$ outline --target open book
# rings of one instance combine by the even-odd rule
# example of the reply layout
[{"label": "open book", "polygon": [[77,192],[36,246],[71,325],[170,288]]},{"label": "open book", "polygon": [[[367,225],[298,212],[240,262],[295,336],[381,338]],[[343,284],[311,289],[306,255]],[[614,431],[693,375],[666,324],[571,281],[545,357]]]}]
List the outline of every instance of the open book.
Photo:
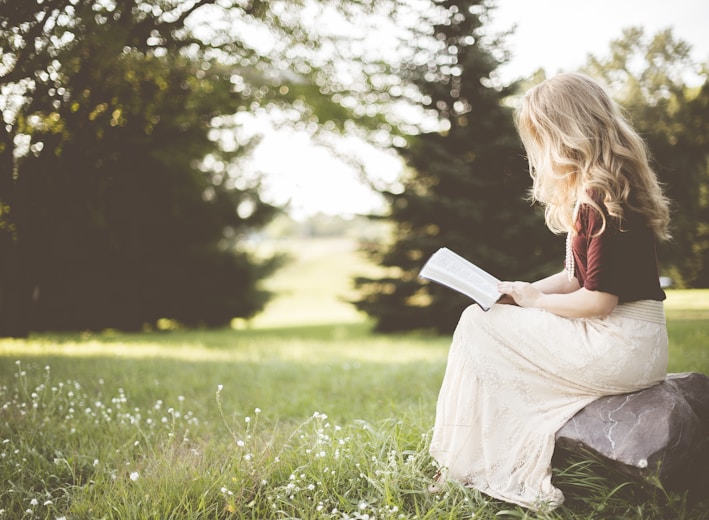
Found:
[{"label": "open book", "polygon": [[419,276],[448,287],[472,298],[486,312],[502,295],[497,289],[498,279],[447,248],[443,247],[434,253],[420,271]]}]

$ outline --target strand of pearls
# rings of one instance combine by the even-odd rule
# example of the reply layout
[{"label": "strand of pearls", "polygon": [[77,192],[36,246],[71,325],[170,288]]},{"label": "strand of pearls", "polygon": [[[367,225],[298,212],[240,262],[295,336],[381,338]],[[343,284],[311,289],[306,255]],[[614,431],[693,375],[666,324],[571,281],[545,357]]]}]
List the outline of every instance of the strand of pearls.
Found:
[{"label": "strand of pearls", "polygon": [[565,262],[568,281],[573,281],[575,273],[575,261],[574,259],[572,242],[573,242],[574,229],[580,206],[580,200],[577,201],[572,214],[572,229],[567,234],[566,239]]}]

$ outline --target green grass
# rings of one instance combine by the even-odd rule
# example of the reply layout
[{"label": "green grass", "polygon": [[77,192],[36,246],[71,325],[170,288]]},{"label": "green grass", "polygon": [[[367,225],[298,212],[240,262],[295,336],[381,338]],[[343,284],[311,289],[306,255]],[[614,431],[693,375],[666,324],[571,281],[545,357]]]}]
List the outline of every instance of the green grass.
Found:
[{"label": "green grass", "polygon": [[[278,283],[295,288],[283,296],[298,308],[275,303],[264,316],[235,330],[197,331],[180,330],[148,334],[41,334],[25,340],[0,340],[0,519],[77,519],[380,518],[554,518],[705,519],[709,502],[693,503],[680,494],[651,493],[585,460],[555,473],[555,480],[567,495],[567,504],[551,514],[537,516],[455,485],[439,496],[424,492],[434,471],[427,449],[437,394],[446,361],[449,338],[420,335],[376,336],[356,312],[338,306],[350,287],[343,280],[361,264],[351,250],[339,256],[323,245],[321,254],[310,250],[295,260],[300,265]],[[670,291],[667,306],[671,346],[670,371],[709,371],[709,291]],[[331,288],[304,295],[297,285],[307,288],[325,284]],[[339,259],[336,267],[324,260],[327,254]]]}]

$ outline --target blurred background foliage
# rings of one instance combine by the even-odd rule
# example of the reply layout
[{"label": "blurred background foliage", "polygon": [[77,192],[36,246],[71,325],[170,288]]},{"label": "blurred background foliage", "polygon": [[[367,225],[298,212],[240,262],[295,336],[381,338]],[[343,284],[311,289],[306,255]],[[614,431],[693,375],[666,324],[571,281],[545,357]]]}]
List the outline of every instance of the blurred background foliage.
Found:
[{"label": "blurred background foliage", "polygon": [[[495,8],[486,0],[274,1],[240,0],[0,0],[0,101],[4,124],[0,125],[0,336],[22,336],[32,331],[118,328],[135,331],[165,318],[190,326],[224,326],[234,318],[249,318],[261,311],[271,296],[262,284],[285,260],[278,254],[254,255],[248,240],[274,229],[304,233],[304,224],[289,223],[280,208],[261,200],[261,179],[243,165],[259,138],[249,124],[257,116],[328,141],[329,134],[353,136],[399,154],[406,166],[403,177],[387,187],[370,180],[386,197],[388,211],[371,218],[386,222],[388,234],[362,232],[362,247],[386,274],[358,277],[356,306],[371,316],[380,331],[427,327],[448,332],[466,301],[443,289],[419,282],[416,275],[426,257],[441,245],[453,248],[503,278],[535,278],[560,268],[559,238],[546,231],[539,210],[524,200],[530,181],[512,117],[520,91],[543,78],[544,71],[506,86],[494,72],[506,60],[505,35],[485,30]],[[681,287],[709,287],[708,193],[709,149],[707,68],[691,62],[686,44],[667,31],[651,36],[631,27],[611,47],[609,57],[590,57],[585,70],[606,83],[647,139],[659,173],[674,203],[674,240],[661,249],[662,270]],[[333,233],[341,224],[321,217],[311,220],[308,232]],[[367,34],[385,32],[397,51],[389,54],[371,42]],[[687,70],[700,79],[699,86],[687,86]]]}]

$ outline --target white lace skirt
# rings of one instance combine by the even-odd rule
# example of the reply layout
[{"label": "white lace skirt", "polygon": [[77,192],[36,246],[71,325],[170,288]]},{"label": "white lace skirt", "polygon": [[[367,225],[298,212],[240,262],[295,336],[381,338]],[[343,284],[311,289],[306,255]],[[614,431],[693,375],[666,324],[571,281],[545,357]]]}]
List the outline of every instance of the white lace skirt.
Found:
[{"label": "white lace skirt", "polygon": [[662,302],[645,301],[621,305],[606,318],[566,319],[545,311],[500,304],[485,313],[475,304],[464,310],[454,334],[444,378],[439,396],[430,452],[440,467],[445,478],[460,481],[493,497],[534,509],[552,509],[563,502],[563,494],[551,484],[551,465],[556,433],[577,411],[601,396],[637,391],[665,380],[667,366],[667,336]]}]

